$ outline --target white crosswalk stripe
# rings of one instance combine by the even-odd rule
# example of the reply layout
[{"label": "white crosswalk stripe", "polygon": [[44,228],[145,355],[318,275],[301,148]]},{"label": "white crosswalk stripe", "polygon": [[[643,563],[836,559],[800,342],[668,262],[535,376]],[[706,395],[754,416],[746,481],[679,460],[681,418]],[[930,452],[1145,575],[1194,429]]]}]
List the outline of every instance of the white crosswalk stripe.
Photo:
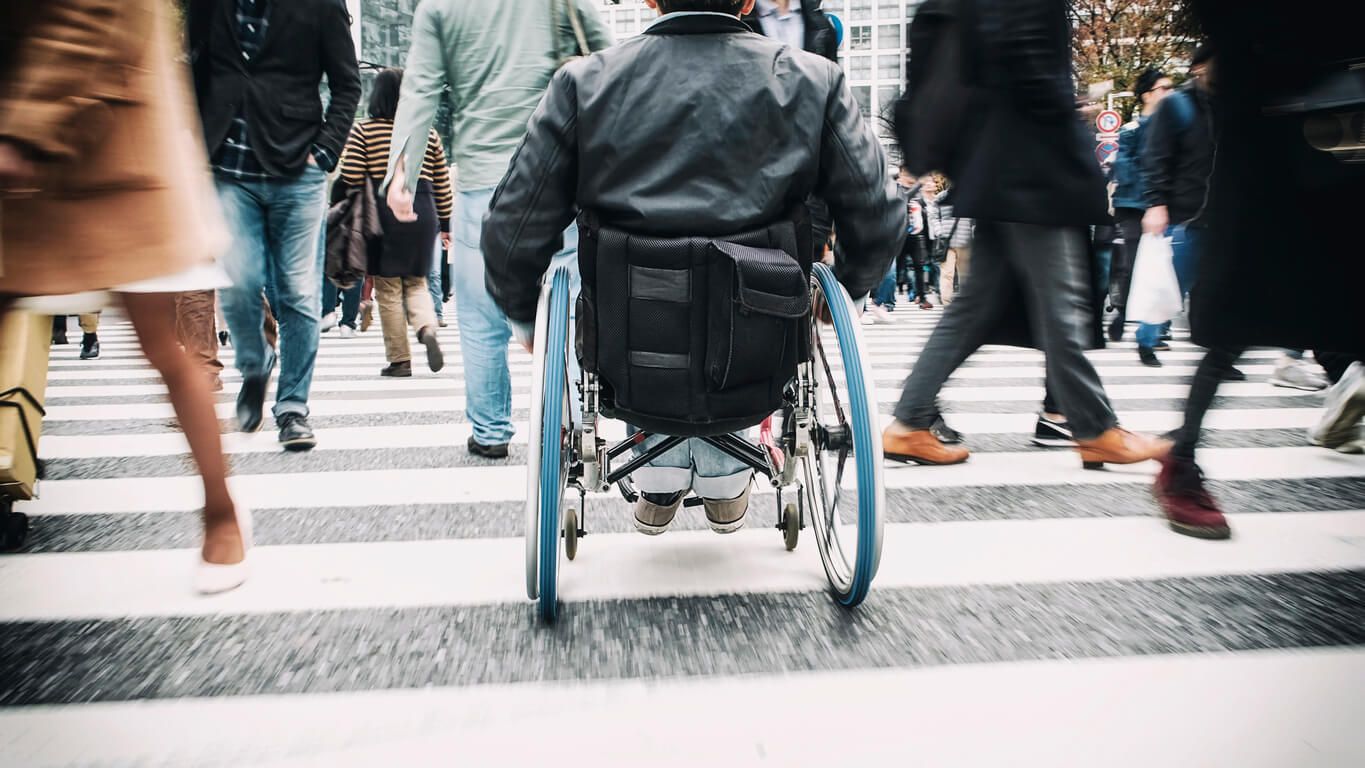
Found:
[{"label": "white crosswalk stripe", "polygon": [[[377,376],[385,361],[378,327],[351,340],[324,333],[310,403],[320,445],[309,454],[281,454],[271,432],[225,435],[235,495],[256,512],[252,579],[238,591],[206,600],[190,592],[202,493],[163,387],[141,356],[130,327],[111,314],[103,320],[101,359],[81,362],[75,345],[53,349],[40,499],[17,506],[34,524],[27,548],[0,558],[0,763],[19,765],[521,765],[538,758],[611,765],[829,765],[832,761],[917,765],[1077,764],[1058,757],[1060,720],[1069,750],[1090,765],[1365,765],[1365,734],[1349,715],[1365,677],[1365,459],[1310,447],[1303,432],[1317,421],[1321,395],[1271,386],[1276,350],[1250,350],[1239,365],[1249,380],[1222,386],[1199,462],[1229,510],[1235,538],[1221,543],[1176,536],[1165,526],[1148,494],[1154,464],[1085,472],[1074,452],[1031,446],[1044,373],[1041,353],[991,346],[972,357],[941,392],[947,418],[975,452],[962,467],[887,467],[888,515],[882,564],[867,604],[850,613],[831,607],[813,538],[789,554],[775,531],[772,489],[755,493],[751,527],[727,538],[700,529],[699,512],[685,509],[679,529],[655,540],[629,532],[628,508],[617,494],[589,497],[588,535],[560,578],[565,614],[556,628],[538,626],[525,602],[521,505],[527,472],[522,446],[502,463],[469,458],[463,356],[455,327],[441,330],[449,367],[398,381]],[[1162,368],[1139,366],[1131,342],[1089,353],[1125,426],[1154,433],[1173,429],[1201,352],[1179,331]],[[885,425],[902,381],[941,313],[897,311],[892,324],[863,326]],[[530,356],[510,346],[516,440],[524,440]],[[240,380],[227,347],[218,416],[230,421]],[[624,437],[624,424],[606,423],[606,438]]]}]

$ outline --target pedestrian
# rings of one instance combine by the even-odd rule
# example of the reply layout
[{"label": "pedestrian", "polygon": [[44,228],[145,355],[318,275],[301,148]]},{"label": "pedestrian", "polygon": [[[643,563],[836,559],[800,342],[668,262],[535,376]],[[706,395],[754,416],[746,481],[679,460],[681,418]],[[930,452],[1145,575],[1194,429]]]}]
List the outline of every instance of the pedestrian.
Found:
[{"label": "pedestrian", "polygon": [[[253,433],[261,428],[267,387],[278,357],[281,363],[274,413],[280,444],[288,451],[310,450],[317,442],[309,422],[308,398],[319,341],[321,276],[318,267],[318,240],[324,208],[327,174],[335,168],[359,102],[361,86],[346,4],[340,0],[193,0],[187,17],[190,51],[204,132],[219,195],[234,242],[224,262],[233,285],[221,291],[224,314],[232,335],[236,365],[243,378],[235,409],[240,430]],[[280,348],[278,356],[263,337],[262,293],[273,290],[269,303],[279,324]],[[325,79],[330,97],[324,113],[319,88]]]},{"label": "pedestrian", "polygon": [[933,220],[928,210],[925,198],[937,192],[932,175],[928,175],[918,180],[902,165],[897,180],[897,186],[905,202],[907,213],[906,236],[902,251],[901,260],[905,276],[902,280],[911,284],[914,292],[912,301],[923,310],[930,310],[935,307],[927,301],[928,283],[928,270],[934,239]]},{"label": "pedestrian", "polygon": [[[1113,184],[1112,202],[1115,221],[1124,246],[1116,251],[1111,272],[1110,302],[1116,313],[1109,326],[1108,337],[1114,343],[1121,340],[1126,322],[1126,306],[1136,254],[1142,233],[1141,221],[1146,210],[1145,185],[1142,175],[1142,149],[1147,125],[1158,104],[1173,90],[1173,80],[1159,69],[1149,68],[1140,74],[1134,84],[1134,94],[1139,103],[1137,115],[1120,129],[1117,152],[1113,163],[1111,177]],[[1160,338],[1154,348],[1161,348]]]},{"label": "pedestrian", "polygon": [[[338,337],[343,339],[355,337],[361,311],[363,287],[363,279],[349,289],[341,290],[325,276],[326,230],[325,216],[318,238],[320,273],[322,277],[321,295],[322,299],[322,310],[320,331],[325,334],[336,328]],[[334,196],[338,188],[339,180],[333,184]]]},{"label": "pedestrian", "polygon": [[[78,358],[83,360],[94,359],[100,357],[100,345],[98,337],[98,330],[100,318],[100,312],[82,313],[78,316],[78,322],[82,332],[82,340]],[[67,335],[68,315],[62,314],[53,317],[53,325],[52,344],[57,345],[68,345]]]},{"label": "pedestrian", "polygon": [[[435,373],[445,365],[438,338],[438,327],[429,284],[433,246],[438,242],[449,243],[452,193],[443,147],[434,129],[429,130],[414,205],[417,221],[403,222],[396,219],[387,205],[377,205],[383,234],[369,243],[369,275],[373,277],[388,366],[379,373],[386,377],[412,377],[411,353],[407,335],[407,324],[415,331],[418,342],[425,347],[428,367]],[[377,188],[388,169],[394,118],[404,73],[401,69],[384,69],[377,74],[371,88],[368,118],[355,124],[341,160],[341,176],[333,191],[333,200],[344,198],[346,188],[368,184]]]},{"label": "pedestrian", "polygon": [[946,246],[945,257],[942,264],[939,283],[941,303],[945,307],[951,303],[967,277],[969,269],[974,223],[971,219],[957,216],[953,200],[953,190],[951,187],[941,192],[937,200],[939,216],[939,231]]},{"label": "pedestrian", "polygon": [[[512,335],[507,317],[486,290],[481,229],[497,184],[501,181],[552,76],[565,60],[611,45],[611,36],[596,9],[588,0],[427,0],[417,7],[412,24],[412,41],[393,133],[393,146],[385,185],[390,206],[401,221],[415,217],[412,207],[431,125],[446,85],[455,106],[452,160],[459,169],[452,257],[456,312],[464,365],[466,413],[474,431],[466,445],[471,454],[487,458],[506,458],[513,431],[508,345]],[[564,233],[559,261],[577,273],[577,228],[571,225]],[[460,44],[467,40],[480,40],[480,45]]]},{"label": "pedestrian", "polygon": [[[1242,349],[1253,345],[1312,350],[1335,383],[1326,395],[1324,419],[1308,432],[1310,442],[1349,452],[1356,451],[1365,407],[1365,326],[1359,318],[1359,287],[1365,283],[1365,261],[1342,255],[1359,252],[1359,209],[1365,194],[1365,171],[1348,136],[1332,132],[1336,113],[1359,114],[1365,103],[1339,100],[1335,85],[1352,81],[1350,62],[1365,58],[1365,39],[1357,33],[1365,19],[1365,8],[1350,4],[1311,2],[1289,14],[1269,3],[1239,3],[1208,0],[1194,4],[1211,42],[1196,53],[1195,94],[1208,112],[1219,160],[1209,171],[1205,235],[1190,301],[1191,339],[1210,349],[1195,374],[1178,439],[1155,484],[1155,493],[1174,531],[1207,538],[1227,538],[1232,531],[1223,509],[1205,485],[1196,455],[1203,419],[1217,393],[1221,374]],[[1312,290],[1292,291],[1265,276],[1283,269],[1286,259],[1293,259],[1297,274],[1313,277]],[[1279,225],[1267,225],[1264,178],[1280,179],[1272,210]],[[1180,219],[1173,205],[1168,214],[1144,222],[1144,229],[1156,233],[1162,218]]]},{"label": "pedestrian", "polygon": [[976,220],[972,278],[948,309],[921,352],[894,410],[895,420],[883,433],[884,454],[891,459],[926,464],[958,464],[970,458],[968,449],[944,444],[930,429],[941,416],[936,396],[953,371],[984,343],[1039,344],[1046,355],[1047,380],[1075,438],[1084,467],[1134,463],[1158,457],[1170,448],[1168,443],[1121,429],[1099,378],[1083,351],[1102,340],[1093,310],[1088,228],[1107,219],[1104,181],[1081,132],[1071,86],[1070,28],[1064,0],[1012,0],[978,6],[977,21],[967,29],[968,50],[981,61],[981,110],[975,129],[954,153],[958,167],[943,169],[956,185],[956,213]]},{"label": "pedestrian", "polygon": [[[753,0],[646,0],[663,14],[638,38],[569,65],[555,77],[482,227],[489,287],[496,302],[516,325],[518,339],[529,344],[543,275],[555,257],[561,231],[580,209],[601,217],[601,225],[642,237],[722,237],[792,222],[796,243],[810,227],[802,205],[812,197],[827,201],[838,230],[837,276],[852,296],[865,296],[884,275],[904,237],[906,208],[886,170],[885,156],[837,64],[749,33],[739,16]],[[752,469],[702,440],[693,437],[632,475],[640,494],[633,523],[644,534],[659,534],[669,528],[687,492],[701,497],[709,527],[723,534],[743,526],[749,504]],[[642,303],[664,306],[654,317],[674,319],[689,308],[674,297]],[[784,114],[761,132],[750,130],[749,114]],[[594,325],[582,330],[588,339],[623,331]],[[652,291],[681,290],[667,278],[655,278]],[[668,152],[658,152],[653,137],[674,136]],[[824,244],[810,239],[808,259]],[[655,434],[645,447],[665,438]]]},{"label": "pedestrian", "polygon": [[143,353],[162,378],[202,481],[204,532],[195,584],[201,593],[233,589],[246,578],[246,559],[251,540],[250,515],[230,494],[216,415],[204,376],[178,346],[173,323],[176,292],[191,288],[210,288],[225,281],[213,260],[227,245],[227,234],[211,189],[188,88],[178,64],[166,5],[158,0],[127,0],[117,3],[73,0],[60,3],[26,3],[14,46],[12,64],[0,72],[0,190],[5,199],[0,244],[5,269],[0,278],[0,297],[46,296],[108,290],[116,294],[136,332]]}]

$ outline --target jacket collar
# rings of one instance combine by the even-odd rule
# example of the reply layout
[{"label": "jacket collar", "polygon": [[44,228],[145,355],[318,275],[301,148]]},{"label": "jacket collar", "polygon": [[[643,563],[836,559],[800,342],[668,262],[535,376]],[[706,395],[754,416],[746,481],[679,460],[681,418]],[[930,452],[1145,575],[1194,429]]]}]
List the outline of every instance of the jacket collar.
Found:
[{"label": "jacket collar", "polygon": [[660,17],[643,33],[649,35],[682,35],[697,34],[742,33],[751,32],[750,28],[735,16],[719,13],[674,13]]}]

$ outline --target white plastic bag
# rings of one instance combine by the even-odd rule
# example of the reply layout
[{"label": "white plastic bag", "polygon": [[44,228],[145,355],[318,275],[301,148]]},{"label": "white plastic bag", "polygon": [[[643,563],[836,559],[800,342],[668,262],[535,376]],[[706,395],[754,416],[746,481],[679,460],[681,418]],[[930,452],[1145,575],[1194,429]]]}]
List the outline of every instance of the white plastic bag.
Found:
[{"label": "white plastic bag", "polygon": [[1183,306],[1183,299],[1174,267],[1171,238],[1144,234],[1141,239],[1135,260],[1126,310],[1127,320],[1153,324],[1164,323],[1180,312]]}]

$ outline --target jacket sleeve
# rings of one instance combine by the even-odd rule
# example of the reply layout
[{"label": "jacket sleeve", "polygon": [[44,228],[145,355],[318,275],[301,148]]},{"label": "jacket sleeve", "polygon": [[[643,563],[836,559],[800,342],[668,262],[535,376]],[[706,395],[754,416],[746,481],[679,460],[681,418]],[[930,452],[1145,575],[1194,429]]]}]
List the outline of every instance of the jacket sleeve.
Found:
[{"label": "jacket sleeve", "polygon": [[1168,205],[1173,181],[1173,165],[1178,137],[1172,113],[1171,100],[1180,97],[1178,93],[1165,99],[1147,124],[1139,153],[1144,186],[1142,193],[1148,207]]},{"label": "jacket sleeve", "polygon": [[830,210],[845,259],[836,260],[834,271],[853,298],[863,297],[885,276],[892,261],[902,248],[906,227],[906,208],[890,176],[882,147],[864,120],[841,69],[831,63],[827,69],[833,79],[825,111],[820,151],[820,173],[815,194],[826,202]]},{"label": "jacket sleeve", "polygon": [[1006,92],[1025,110],[1041,118],[1067,117],[1075,111],[1074,88],[1066,68],[1058,65],[1059,61],[1069,61],[1071,40],[1063,33],[1066,27],[1064,0],[995,0],[993,13],[987,15],[988,47],[993,50],[997,65],[995,69],[1003,77]]},{"label": "jacket sleeve", "polygon": [[361,95],[361,84],[356,54],[350,28],[350,17],[343,0],[328,0],[324,5],[321,34],[323,63],[330,96],[323,125],[314,140],[314,144],[329,152],[332,158],[338,158],[352,126]]},{"label": "jacket sleeve", "polygon": [[432,179],[433,198],[436,206],[440,232],[450,232],[450,221],[453,210],[453,192],[450,177],[450,172],[441,140],[433,128],[429,133],[426,160],[426,169]]},{"label": "jacket sleeve", "polygon": [[50,158],[70,159],[81,152],[81,137],[88,134],[89,125],[82,125],[81,115],[101,107],[99,100],[90,93],[90,84],[114,52],[115,36],[110,33],[120,15],[127,10],[119,0],[46,0],[33,4],[32,20],[16,50],[11,53],[12,70],[6,74],[7,83],[0,98],[0,138],[12,140]]},{"label": "jacket sleeve", "polygon": [[485,284],[492,298],[514,323],[534,322],[541,279],[562,242],[562,233],[574,217],[577,180],[577,101],[575,84],[570,73],[577,65],[572,63],[556,73],[528,125],[528,132],[512,159],[507,173],[495,192],[483,222],[482,243],[485,262]]},{"label": "jacket sleeve", "polygon": [[364,183],[369,164],[368,155],[368,142],[365,129],[364,122],[354,125],[340,159],[339,166],[340,172],[339,181],[349,186],[359,186]]},{"label": "jacket sleeve", "polygon": [[444,54],[438,3],[422,2],[417,7],[412,21],[411,42],[402,79],[400,98],[394,122],[388,166],[381,188],[381,193],[388,188],[400,158],[405,160],[407,190],[415,192],[427,145],[427,138],[440,103],[445,82]]}]

